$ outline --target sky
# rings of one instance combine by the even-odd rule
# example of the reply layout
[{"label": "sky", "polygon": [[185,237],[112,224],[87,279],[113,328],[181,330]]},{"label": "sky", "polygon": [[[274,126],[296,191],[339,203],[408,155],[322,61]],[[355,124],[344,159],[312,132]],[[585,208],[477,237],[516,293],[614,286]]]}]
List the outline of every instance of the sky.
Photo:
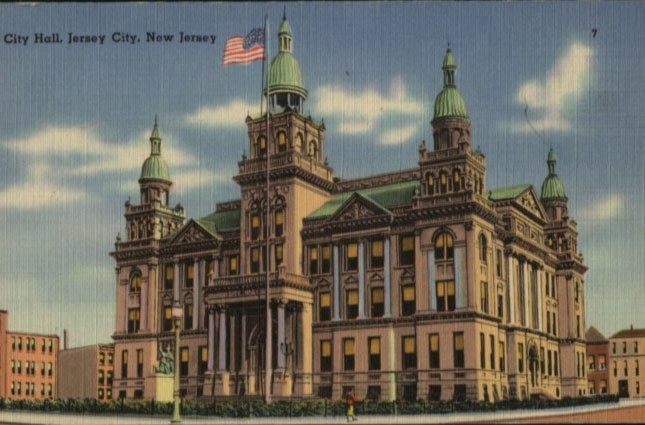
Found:
[{"label": "sky", "polygon": [[[125,233],[124,202],[139,202],[137,179],[150,150],[149,137],[156,114],[160,125],[163,153],[174,181],[170,202],[183,204],[188,217],[203,217],[214,210],[215,203],[237,198],[240,192],[231,177],[237,173],[237,162],[247,148],[246,115],[259,111],[262,63],[221,67],[225,39],[261,26],[268,14],[271,56],[277,51],[277,31],[284,9],[293,31],[293,44],[309,95],[303,111],[326,123],[326,156],[339,177],[350,178],[416,167],[420,141],[430,139],[434,99],[444,84],[440,66],[449,43],[457,61],[456,84],[465,98],[473,129],[473,142],[486,156],[488,189],[531,182],[538,193],[547,173],[546,158],[550,146],[558,153],[557,171],[565,186],[570,214],[578,222],[579,246],[589,268],[585,279],[587,324],[595,326],[608,337],[631,324],[645,328],[641,307],[645,301],[645,71],[645,4],[641,2],[385,2],[255,3],[1,4],[0,16],[0,309],[10,310],[10,330],[61,334],[68,329],[71,347],[110,341],[115,326],[115,261],[109,256],[118,233]],[[216,36],[214,42],[181,42],[181,34]],[[103,43],[68,43],[71,36],[104,36]],[[34,43],[41,32],[45,37],[57,32],[62,43]],[[150,34],[172,36],[171,42],[145,41]]]}]

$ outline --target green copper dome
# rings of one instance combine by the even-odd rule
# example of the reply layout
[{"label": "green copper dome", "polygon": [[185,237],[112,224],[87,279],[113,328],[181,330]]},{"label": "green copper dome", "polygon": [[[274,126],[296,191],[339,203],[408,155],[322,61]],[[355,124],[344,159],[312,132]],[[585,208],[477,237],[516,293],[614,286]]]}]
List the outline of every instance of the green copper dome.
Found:
[{"label": "green copper dome", "polygon": [[280,48],[279,53],[275,56],[271,62],[269,74],[269,88],[272,94],[281,93],[295,93],[303,98],[307,98],[307,91],[305,88],[304,81],[299,63],[292,52],[292,30],[285,16],[283,20],[280,26],[279,33],[279,42]]},{"label": "green copper dome", "polygon": [[444,73],[444,87],[435,100],[434,111],[434,115],[433,119],[446,118],[455,118],[463,120],[469,120],[466,104],[463,97],[455,85],[454,76],[457,66],[456,61],[449,47],[443,61],[442,69]]},{"label": "green copper dome", "polygon": [[155,122],[150,139],[151,147],[151,155],[144,161],[139,182],[150,180],[160,180],[168,182],[171,182],[167,164],[161,155],[161,139],[156,117],[155,118]]},{"label": "green copper dome", "polygon": [[542,185],[541,190],[541,201],[556,200],[567,200],[563,183],[559,178],[555,171],[555,167],[557,160],[555,152],[550,148],[547,161],[549,172]]}]

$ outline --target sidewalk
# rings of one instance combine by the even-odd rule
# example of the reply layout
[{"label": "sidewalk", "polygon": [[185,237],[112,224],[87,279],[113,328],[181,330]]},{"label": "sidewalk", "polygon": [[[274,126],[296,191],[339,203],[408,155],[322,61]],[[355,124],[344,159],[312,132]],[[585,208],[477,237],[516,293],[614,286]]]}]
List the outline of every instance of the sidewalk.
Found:
[{"label": "sidewalk", "polygon": [[[359,416],[358,424],[402,424],[406,425],[421,424],[460,423],[474,423],[508,421],[520,419],[546,417],[551,416],[602,411],[635,406],[645,406],[645,399],[622,400],[617,403],[605,403],[567,408],[562,408],[543,410],[521,410],[466,414],[461,413],[434,415],[389,415]],[[0,424],[62,425],[157,425],[169,423],[171,417],[153,416],[125,416],[43,413],[37,412],[10,411],[0,411]],[[183,424],[189,425],[224,424],[238,425],[249,424],[271,425],[292,424],[312,425],[317,424],[340,424],[347,423],[345,417],[304,417],[282,418],[250,418],[184,417]]]}]

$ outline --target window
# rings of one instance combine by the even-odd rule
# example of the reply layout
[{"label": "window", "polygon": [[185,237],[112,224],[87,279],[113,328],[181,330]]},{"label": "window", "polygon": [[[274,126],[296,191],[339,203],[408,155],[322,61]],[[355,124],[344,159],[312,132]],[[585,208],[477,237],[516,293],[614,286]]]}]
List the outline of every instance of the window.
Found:
[{"label": "window", "polygon": [[522,343],[518,343],[518,372],[523,374],[524,370],[524,347]]},{"label": "window", "polygon": [[349,243],[345,245],[346,254],[345,271],[356,271],[358,268],[358,243]]},{"label": "window", "polygon": [[343,340],[344,370],[347,371],[353,371],[355,364],[354,338],[347,338]]},{"label": "window", "polygon": [[113,365],[113,353],[108,353],[108,363],[109,365]]},{"label": "window", "polygon": [[384,289],[380,287],[376,288],[371,288],[371,317],[383,317],[384,313]]},{"label": "window", "polygon": [[485,347],[485,337],[484,333],[480,333],[480,364],[482,369],[485,369],[486,364]]},{"label": "window", "polygon": [[134,309],[129,309],[128,312],[128,333],[134,333],[138,331],[140,327],[140,310],[141,309],[138,308]]},{"label": "window", "polygon": [[379,401],[381,398],[381,386],[379,385],[368,385],[367,390],[366,399],[372,401]]},{"label": "window", "polygon": [[164,331],[171,331],[173,327],[172,308],[171,306],[164,306],[163,330]]},{"label": "window", "polygon": [[483,281],[482,280],[480,287],[480,291],[481,291],[480,295],[481,299],[481,308],[482,312],[487,313],[489,312],[489,298],[488,283]]},{"label": "window", "polygon": [[440,234],[436,237],[434,246],[435,252],[435,260],[452,260],[454,257],[454,253],[453,240],[452,235],[446,232]]},{"label": "window", "polygon": [[464,337],[463,332],[457,332],[453,334],[453,348],[454,368],[463,368],[465,363],[464,354]]},{"label": "window", "polygon": [[284,132],[279,132],[278,135],[278,152],[285,152],[287,149],[286,136]]},{"label": "window", "polygon": [[375,240],[371,242],[371,251],[370,264],[372,269],[383,268],[384,262],[384,244],[383,240]]},{"label": "window", "polygon": [[598,369],[601,370],[605,370],[606,368],[606,356],[604,355],[599,355],[598,358]]},{"label": "window", "polygon": [[104,390],[103,388],[99,388],[98,391],[98,399],[104,399]]},{"label": "window", "polygon": [[453,400],[456,401],[465,401],[466,399],[466,385],[464,384],[456,384],[454,387]]},{"label": "window", "polygon": [[447,192],[447,179],[448,181],[447,175],[446,173],[442,171],[439,176],[440,184],[440,190],[442,194]]},{"label": "window", "polygon": [[137,353],[137,377],[141,378],[143,375],[144,357],[143,350],[138,348]]},{"label": "window", "polygon": [[309,274],[312,275],[318,274],[318,256],[319,250],[318,252],[318,247],[310,247],[309,250]]},{"label": "window", "polygon": [[332,372],[332,357],[331,340],[322,340],[320,343],[321,360],[320,367],[321,372]]},{"label": "window", "polygon": [[634,353],[638,353],[638,343],[636,340],[634,343]]},{"label": "window", "polygon": [[280,209],[275,211],[275,235],[278,236],[282,236],[284,231],[284,210]]},{"label": "window", "polygon": [[499,248],[496,251],[496,273],[497,277],[502,277],[502,252]]},{"label": "window", "polygon": [[549,376],[552,376],[553,368],[552,369],[553,364],[552,359],[552,352],[553,351],[549,350],[547,352],[548,355],[547,360],[547,371]]},{"label": "window", "polygon": [[187,289],[193,287],[194,281],[194,264],[190,263],[191,264],[185,264],[184,267],[184,278],[185,280],[184,285]]},{"label": "window", "polygon": [[431,173],[429,173],[426,178],[427,183],[428,193],[429,195],[433,195],[435,191],[434,189],[435,179],[433,174]]},{"label": "window", "polygon": [[546,315],[547,333],[551,333],[551,312],[547,311]]},{"label": "window", "polygon": [[251,215],[251,240],[255,240],[259,239],[260,235],[261,221],[260,214],[256,212]]},{"label": "window", "polygon": [[402,315],[406,316],[415,314],[416,309],[415,288],[413,285],[407,285],[402,287]]},{"label": "window", "polygon": [[575,291],[574,296],[575,302],[579,302],[579,284],[576,280],[575,285]]},{"label": "window", "polygon": [[615,360],[613,363],[613,376],[616,377],[617,377],[617,363]]},{"label": "window", "polygon": [[267,148],[266,137],[264,136],[259,136],[257,140],[257,155],[258,157],[267,155]]},{"label": "window", "polygon": [[555,376],[559,376],[559,369],[558,352],[556,351],[554,351],[554,374]]},{"label": "window", "polygon": [[553,334],[555,336],[557,336],[557,327],[556,314],[557,313],[553,312],[553,318],[552,322]]},{"label": "window", "polygon": [[274,246],[275,262],[275,266],[276,270],[283,262],[283,245],[281,244],[277,244]]},{"label": "window", "polygon": [[359,301],[358,290],[353,289],[346,291],[346,319],[354,319],[358,317],[358,307]]},{"label": "window", "polygon": [[504,342],[499,342],[499,356],[500,354],[499,363],[499,368],[502,373],[506,372],[505,371],[505,346]]},{"label": "window", "polygon": [[437,311],[451,311],[455,310],[455,287],[454,280],[447,281],[436,281],[437,289]]},{"label": "window", "polygon": [[417,365],[416,346],[416,341],[414,336],[402,336],[403,354],[403,369],[416,369]]},{"label": "window", "polygon": [[429,349],[430,357],[430,369],[436,369],[440,368],[440,361],[439,338],[439,334],[430,334],[429,339],[430,351]]},{"label": "window", "polygon": [[232,275],[237,275],[239,272],[239,256],[237,255],[233,255],[229,257],[229,274]]},{"label": "window", "polygon": [[415,257],[414,240],[414,236],[410,235],[402,236],[400,240],[400,266],[407,266],[414,265]]},{"label": "window", "polygon": [[208,285],[209,276],[210,277],[215,277],[216,275],[215,271],[216,272],[215,268],[216,264],[214,260],[210,259],[206,261],[206,285]]},{"label": "window", "polygon": [[616,344],[614,341],[612,344],[612,354],[616,354]]},{"label": "window", "polygon": [[319,293],[319,321],[327,321],[331,320],[331,295],[329,292]]},{"label": "window", "polygon": [[368,340],[369,353],[368,366],[369,370],[381,370],[381,346],[379,337],[369,337]]},{"label": "window", "polygon": [[53,342],[50,338],[50,340],[48,340],[48,352],[51,353],[53,352]]},{"label": "window", "polygon": [[122,362],[121,369],[121,378],[125,379],[126,378],[128,377],[128,352],[129,351],[126,350],[122,351],[122,359],[121,364]]},{"label": "window", "polygon": [[494,335],[489,335],[490,345],[490,367],[493,371],[495,368],[495,340]]},{"label": "window", "polygon": [[330,273],[331,271],[331,248],[330,244],[322,247],[321,252],[322,250],[322,268],[321,272],[324,273]]},{"label": "window", "polygon": [[258,273],[260,270],[260,251],[259,247],[252,247],[250,251],[251,255],[251,263],[250,267],[251,269],[251,273]]},{"label": "window", "polygon": [[206,346],[200,346],[199,349],[199,358],[198,371],[199,375],[202,375],[207,371],[208,367],[208,347]]},{"label": "window", "polygon": [[109,370],[107,373],[107,385],[110,386],[112,385],[113,381],[113,371]]},{"label": "window", "polygon": [[588,370],[591,371],[595,370],[595,356],[593,355],[589,355],[587,356]]},{"label": "window", "polygon": [[22,337],[19,337],[18,340],[18,351],[22,351]]},{"label": "window", "polygon": [[459,170],[455,170],[457,169],[453,170],[453,187],[454,191],[459,191],[460,189],[460,177]]},{"label": "window", "polygon": [[487,240],[484,234],[480,234],[479,239],[479,249],[480,247],[479,256],[480,260],[482,264],[487,264]]},{"label": "window", "polygon": [[639,376],[639,360],[635,360],[635,376]]},{"label": "window", "polygon": [[503,294],[498,294],[497,299],[497,313],[498,317],[503,318],[503,310],[504,301]]},{"label": "window", "polygon": [[[577,315],[576,317],[577,321],[576,330],[576,334],[578,338],[581,336],[580,325],[581,320],[580,319],[580,315]],[[624,351],[622,352],[625,352],[626,348],[626,346],[624,346]]]},{"label": "window", "polygon": [[[627,349],[627,345],[626,341],[623,341],[623,347],[622,352],[625,353],[626,353]],[[579,319],[579,316],[578,317]],[[579,320],[578,321],[579,323]]]},{"label": "window", "polygon": [[545,352],[543,347],[540,347],[540,371],[541,375],[545,375]]},{"label": "window", "polygon": [[180,350],[180,376],[184,377],[188,376],[188,370],[189,354],[188,347],[181,347]]},{"label": "window", "polygon": [[164,289],[169,290],[173,289],[174,285],[174,265],[170,264],[165,266],[165,272]]},{"label": "window", "polygon": [[105,354],[104,352],[100,352],[99,355],[99,363],[100,365],[104,365],[105,363]]},{"label": "window", "polygon": [[193,317],[193,305],[191,304],[185,304],[184,307],[184,316],[183,321],[184,327],[183,325],[184,330],[188,330],[192,329]]},{"label": "window", "polygon": [[628,375],[628,363],[625,359],[624,364],[624,376],[627,377]]}]

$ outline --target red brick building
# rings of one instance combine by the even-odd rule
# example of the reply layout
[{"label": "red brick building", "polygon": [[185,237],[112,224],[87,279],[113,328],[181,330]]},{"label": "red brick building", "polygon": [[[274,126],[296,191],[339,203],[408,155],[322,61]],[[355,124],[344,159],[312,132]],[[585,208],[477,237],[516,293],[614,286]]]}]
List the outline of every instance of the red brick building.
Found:
[{"label": "red brick building", "polygon": [[587,343],[586,349],[588,372],[588,395],[603,394],[608,394],[612,393],[609,381],[609,374],[607,365],[609,364],[609,342],[595,327],[591,326],[586,332],[585,336]]}]

